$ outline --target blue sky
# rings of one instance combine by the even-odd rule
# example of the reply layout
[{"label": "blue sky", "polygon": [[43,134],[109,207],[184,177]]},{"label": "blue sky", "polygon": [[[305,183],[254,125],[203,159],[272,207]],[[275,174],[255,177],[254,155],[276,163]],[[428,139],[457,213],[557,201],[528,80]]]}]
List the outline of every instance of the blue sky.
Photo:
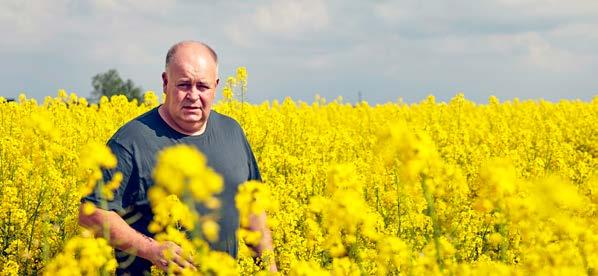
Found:
[{"label": "blue sky", "polygon": [[330,100],[340,95],[348,102],[356,102],[358,93],[371,104],[402,99],[408,102],[418,102],[431,93],[444,102],[462,91],[468,99],[483,103],[493,94],[500,99],[574,99],[591,100],[598,92],[598,0],[523,0],[437,1],[273,0],[263,1],[119,0],[49,0],[45,1],[1,0],[0,5],[0,59],[3,63],[0,72],[0,96],[15,97],[21,92],[40,100],[62,88],[82,96],[90,96],[92,75],[116,68],[123,78],[129,78],[146,90],[161,91],[161,75],[166,51],[175,42],[188,39],[201,40],[209,44],[219,53],[221,78],[231,75],[237,66],[247,66],[249,78],[249,98],[253,103],[289,97],[311,102],[317,93]]}]

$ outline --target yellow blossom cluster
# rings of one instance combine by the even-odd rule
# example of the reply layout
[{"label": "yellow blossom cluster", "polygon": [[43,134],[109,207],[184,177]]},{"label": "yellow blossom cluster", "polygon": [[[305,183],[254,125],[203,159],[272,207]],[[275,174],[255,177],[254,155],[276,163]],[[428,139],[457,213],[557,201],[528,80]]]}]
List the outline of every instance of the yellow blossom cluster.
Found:
[{"label": "yellow blossom cluster", "polygon": [[[467,275],[598,274],[598,129],[598,96],[591,101],[567,100],[552,102],[541,100],[514,100],[502,102],[492,96],[486,104],[473,103],[460,94],[446,102],[438,102],[431,96],[419,103],[409,104],[398,101],[373,106],[365,102],[350,104],[339,99],[329,102],[319,97],[310,103],[286,100],[251,104],[245,101],[247,70],[239,70],[238,75],[227,82],[226,96],[213,108],[240,121],[257,159],[264,182],[241,185],[237,203],[243,221],[251,214],[266,211],[274,243],[273,256],[281,273],[294,275],[443,274]],[[143,103],[116,96],[93,105],[75,95],[60,91],[57,97],[47,97],[42,104],[23,95],[13,102],[0,99],[0,184],[0,274],[23,274],[52,273],[69,264],[77,265],[82,273],[112,269],[114,264],[108,257],[105,241],[78,234],[77,216],[81,194],[89,193],[100,176],[98,168],[114,166],[115,160],[101,145],[124,123],[156,106],[159,102],[153,93],[146,94]],[[242,249],[237,261],[222,253],[207,250],[206,241],[218,237],[218,226],[210,216],[197,216],[190,204],[200,203],[215,211],[220,206],[213,196],[222,189],[222,179],[210,170],[202,156],[192,149],[181,146],[161,153],[154,175],[156,182],[150,196],[157,217],[152,226],[158,240],[178,242],[205,274],[254,274],[263,269],[253,264],[253,256]],[[117,177],[102,187],[107,198],[120,181]],[[183,228],[197,234],[193,240],[181,232]],[[258,239],[245,233],[241,243]]]},{"label": "yellow blossom cluster", "polygon": [[[198,238],[204,237],[208,240],[215,241],[218,235],[218,226],[209,215],[201,218],[195,208],[196,203],[201,203],[211,209],[216,209],[221,205],[214,195],[222,191],[223,187],[223,178],[207,166],[207,160],[196,148],[186,145],[177,145],[164,150],[157,157],[157,164],[153,173],[155,184],[148,192],[150,202],[154,215],[154,219],[149,226],[149,230],[154,233],[158,233],[170,228],[170,231],[183,230],[195,232]],[[198,233],[203,230],[203,235]]]},{"label": "yellow blossom cluster", "polygon": [[[100,176],[99,167],[107,168],[116,165],[116,160],[105,147],[96,145],[103,145],[112,134],[125,122],[133,118],[150,107],[156,105],[157,101],[144,103],[130,102],[123,96],[104,98],[97,104],[89,104],[87,100],[61,90],[56,97],[47,97],[40,103],[21,94],[14,103],[0,97],[0,190],[0,274],[13,274],[26,275],[42,273],[51,258],[62,252],[66,242],[80,232],[77,217],[81,196],[91,192]],[[114,187],[119,184],[116,180],[103,190],[108,196]],[[88,212],[93,212],[93,208],[86,208]]]},{"label": "yellow blossom cluster", "polygon": [[[155,183],[149,190],[149,200],[155,217],[149,226],[149,230],[156,234],[155,239],[160,242],[171,241],[181,246],[183,257],[189,260],[199,269],[195,271],[186,267],[181,273],[187,275],[210,275],[215,273],[221,275],[234,275],[237,271],[237,264],[228,254],[221,252],[212,252],[205,241],[217,241],[219,233],[219,226],[215,221],[214,215],[206,214],[201,215],[196,209],[197,204],[202,204],[209,209],[217,209],[221,205],[215,195],[221,192],[223,188],[223,178],[207,166],[207,161],[201,152],[193,146],[180,144],[165,149],[158,154],[153,176]],[[172,263],[168,273],[178,272]]]},{"label": "yellow blossom cluster", "polygon": [[54,257],[47,265],[43,271],[45,275],[105,275],[109,273],[114,273],[117,263],[113,255],[113,251],[105,238],[94,238],[91,233],[85,232],[80,236],[70,239],[64,246],[63,251]]}]

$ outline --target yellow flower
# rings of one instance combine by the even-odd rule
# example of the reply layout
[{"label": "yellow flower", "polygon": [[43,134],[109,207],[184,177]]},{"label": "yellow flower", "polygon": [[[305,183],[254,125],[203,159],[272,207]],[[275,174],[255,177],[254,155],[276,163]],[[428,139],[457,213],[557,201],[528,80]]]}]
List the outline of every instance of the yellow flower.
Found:
[{"label": "yellow flower", "polygon": [[169,195],[160,200],[156,200],[156,193],[161,190],[152,188],[150,191],[151,195],[150,200],[155,199],[151,201],[154,214],[153,220],[150,224],[150,231],[156,233],[175,225],[180,225],[188,230],[192,230],[195,228],[195,224],[198,220],[197,214],[181,201],[179,199],[176,195]]},{"label": "yellow flower", "polygon": [[490,234],[487,238],[488,239],[488,243],[492,246],[496,248],[502,243],[503,239],[503,238],[500,234],[495,232],[495,233]]},{"label": "yellow flower", "polygon": [[218,240],[219,225],[215,222],[212,220],[207,220],[203,222],[202,223],[202,229],[203,233],[207,240],[214,242]]},{"label": "yellow flower", "polygon": [[258,215],[266,211],[274,209],[276,204],[271,199],[268,187],[263,183],[256,181],[249,181],[240,185],[236,196],[235,197],[235,203],[240,215],[240,223],[241,227],[248,228],[250,215]]},{"label": "yellow flower", "polygon": [[223,98],[227,100],[232,100],[233,96],[233,94],[232,90],[229,86],[225,86],[223,89]]},{"label": "yellow flower", "polygon": [[114,168],[117,162],[116,157],[113,155],[108,147],[102,144],[96,143],[91,143],[83,147],[81,151],[81,155],[80,162],[82,168],[87,168],[91,169],[98,168]]},{"label": "yellow flower", "polygon": [[226,87],[230,88],[228,89],[232,89],[236,86],[237,82],[237,79],[235,77],[229,76],[226,80]]},{"label": "yellow flower", "polygon": [[342,241],[339,236],[335,235],[332,236],[327,239],[327,246],[331,256],[334,258],[338,258],[346,256],[346,252],[347,253]]},{"label": "yellow flower", "polygon": [[296,263],[295,264],[289,274],[289,275],[294,276],[326,276],[330,275],[330,273],[322,268],[316,263],[314,262],[310,262],[300,261]]},{"label": "yellow flower", "polygon": [[166,149],[158,154],[156,166],[154,170],[153,175],[156,185],[165,189],[168,193],[181,196],[188,190],[196,200],[203,201],[209,200],[213,194],[221,193],[223,186],[222,178],[207,166],[205,158],[196,148],[188,145],[181,144]]},{"label": "yellow flower", "polygon": [[120,172],[116,172],[113,176],[113,177],[109,182],[105,184],[102,190],[102,197],[108,200],[112,200],[114,197],[114,190],[116,190],[120,185],[123,178],[123,174]]},{"label": "yellow flower", "polygon": [[239,239],[243,240],[246,244],[255,246],[259,244],[262,238],[261,232],[257,231],[253,231],[242,228],[237,229],[237,235]]},{"label": "yellow flower", "polygon": [[148,106],[153,106],[151,107],[158,105],[158,98],[154,91],[147,91],[144,95],[144,104]]},{"label": "yellow flower", "polygon": [[[243,225],[247,216],[266,211],[274,245],[273,256],[282,275],[319,275],[359,273],[365,275],[545,275],[566,275],[591,274],[598,268],[598,227],[596,217],[598,198],[596,115],[598,96],[589,101],[565,100],[554,102],[516,99],[503,101],[491,96],[487,103],[474,103],[460,93],[445,103],[431,95],[417,104],[400,101],[371,105],[366,103],[350,104],[340,97],[330,102],[319,96],[310,104],[288,98],[256,104],[247,103],[247,71],[242,69],[228,80],[224,101],[213,106],[214,110],[236,119],[240,124],[255,155],[264,184],[239,188],[238,206]],[[80,197],[103,185],[98,191],[108,197],[119,182],[117,176],[103,184],[102,170],[115,168],[116,161],[104,144],[124,123],[150,110],[158,99],[148,93],[143,102],[129,101],[123,96],[101,98],[98,103],[90,103],[74,94],[61,91],[56,97],[46,96],[41,104],[21,93],[14,102],[0,97],[0,240],[4,247],[0,259],[0,274],[113,274],[115,264],[111,247],[80,231],[77,220]],[[225,253],[212,252],[206,240],[216,227],[201,223],[222,216],[218,194],[224,183],[192,149],[179,149],[167,156],[148,195],[156,216],[150,227],[157,240],[177,242],[202,274],[265,275],[264,266],[258,267],[244,242],[258,243],[262,235],[243,228],[239,231],[239,260],[234,260]],[[200,217],[196,212],[195,204],[201,204],[210,213]],[[94,206],[85,203],[83,212],[93,212]]]},{"label": "yellow flower", "polygon": [[95,205],[89,202],[85,202],[84,204],[83,202],[83,213],[88,216],[94,213],[96,209]]},{"label": "yellow flower", "polygon": [[349,259],[349,258],[346,257],[342,258],[336,258],[333,260],[332,269],[332,275],[336,275],[341,276],[349,275],[354,276],[361,275],[358,265],[353,262]]},{"label": "yellow flower", "polygon": [[242,83],[245,83],[247,80],[247,72],[246,67],[238,67],[236,73],[236,79]]},{"label": "yellow flower", "polygon": [[117,264],[113,254],[113,250],[105,239],[101,238],[93,238],[91,235],[83,233],[81,237],[75,237],[68,241],[64,247],[63,251],[56,256],[47,266],[43,273],[47,275],[55,275],[69,273],[91,275],[96,275],[103,271],[106,273],[112,273],[115,271]]},{"label": "yellow flower", "polygon": [[[86,181],[86,183],[79,188],[79,192],[82,197],[92,193],[98,182],[101,181],[102,177],[101,169],[110,169],[116,167],[117,160],[108,147],[102,144],[96,143],[89,143],[81,149],[80,160],[80,172]],[[114,182],[111,187],[116,185]],[[120,182],[117,177],[118,183]]]},{"label": "yellow flower", "polygon": [[19,270],[20,268],[17,262],[12,260],[9,260],[1,267],[0,274],[8,276],[13,276],[19,275]]},{"label": "yellow flower", "polygon": [[237,265],[234,259],[229,255],[225,253],[221,252],[209,252],[208,254],[204,255],[201,261],[201,265],[199,267],[199,271],[204,275],[238,275]]}]

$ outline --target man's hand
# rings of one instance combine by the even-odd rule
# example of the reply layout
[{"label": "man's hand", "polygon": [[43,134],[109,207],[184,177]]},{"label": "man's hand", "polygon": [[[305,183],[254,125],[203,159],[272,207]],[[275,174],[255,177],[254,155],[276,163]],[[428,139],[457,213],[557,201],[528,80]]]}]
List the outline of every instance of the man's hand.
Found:
[{"label": "man's hand", "polygon": [[[92,214],[86,214],[83,210],[83,205],[81,205],[79,215],[79,224],[93,231],[96,236],[107,238],[110,244],[114,247],[126,252],[130,252],[138,256],[148,260],[164,271],[177,273],[184,268],[188,268],[195,269],[190,260],[186,260],[182,255],[182,248],[172,242],[158,242],[153,239],[138,232],[129,225],[114,211],[108,211],[96,208]],[[168,271],[170,263],[174,264],[174,271]]]},{"label": "man's hand", "polygon": [[[192,263],[192,260],[185,259],[182,255],[182,248],[176,244],[172,242],[168,241],[169,242],[157,243],[148,251],[147,256],[143,256],[150,261],[156,266],[162,270],[166,272],[172,272],[176,273],[180,271],[185,268],[189,268],[195,271],[195,268]],[[173,269],[169,268],[171,264],[175,265]]]}]

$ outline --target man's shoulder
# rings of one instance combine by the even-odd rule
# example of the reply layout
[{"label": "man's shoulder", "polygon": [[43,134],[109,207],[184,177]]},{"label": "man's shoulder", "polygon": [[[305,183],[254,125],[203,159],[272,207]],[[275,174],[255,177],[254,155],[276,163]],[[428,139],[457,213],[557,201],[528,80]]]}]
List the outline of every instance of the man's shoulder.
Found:
[{"label": "man's shoulder", "polygon": [[130,144],[132,142],[142,139],[146,139],[157,132],[157,129],[161,127],[158,120],[157,116],[157,108],[153,108],[126,123],[118,129],[110,139],[111,140],[118,143],[122,145]]},{"label": "man's shoulder", "polygon": [[242,131],[240,124],[233,118],[227,115],[220,113],[216,111],[212,110],[210,113],[210,123],[213,123],[216,127],[212,129],[228,132],[235,131]]}]

